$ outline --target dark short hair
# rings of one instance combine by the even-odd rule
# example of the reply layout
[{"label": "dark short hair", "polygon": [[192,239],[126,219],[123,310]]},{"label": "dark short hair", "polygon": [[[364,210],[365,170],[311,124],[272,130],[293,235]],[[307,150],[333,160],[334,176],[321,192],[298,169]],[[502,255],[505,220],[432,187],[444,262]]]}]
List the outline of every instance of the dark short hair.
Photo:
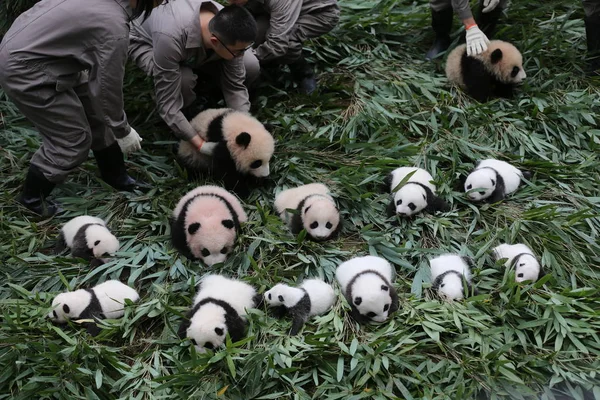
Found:
[{"label": "dark short hair", "polygon": [[[155,0],[137,0],[136,7],[133,9],[133,13],[131,17],[132,20],[137,19],[140,15],[144,14],[143,20],[145,21],[150,15],[154,7]],[[168,0],[162,0],[161,5],[168,3]]]},{"label": "dark short hair", "polygon": [[227,45],[234,45],[238,42],[245,43],[250,43],[255,41],[257,33],[257,27],[255,19],[249,11],[243,7],[236,5],[228,5],[220,10],[209,22],[209,29],[212,34],[216,34],[223,43]]}]

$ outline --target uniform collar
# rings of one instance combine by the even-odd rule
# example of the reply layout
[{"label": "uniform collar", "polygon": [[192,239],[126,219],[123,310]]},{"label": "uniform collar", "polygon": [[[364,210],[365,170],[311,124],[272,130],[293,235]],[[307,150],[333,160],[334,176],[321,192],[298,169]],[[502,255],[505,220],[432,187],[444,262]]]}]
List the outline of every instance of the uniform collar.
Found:
[{"label": "uniform collar", "polygon": [[193,12],[189,23],[185,29],[186,34],[187,38],[185,45],[186,49],[195,48],[204,48],[202,40],[202,33],[200,21],[200,10],[202,6],[209,7],[216,14],[219,10],[212,1],[203,1],[195,7]]}]

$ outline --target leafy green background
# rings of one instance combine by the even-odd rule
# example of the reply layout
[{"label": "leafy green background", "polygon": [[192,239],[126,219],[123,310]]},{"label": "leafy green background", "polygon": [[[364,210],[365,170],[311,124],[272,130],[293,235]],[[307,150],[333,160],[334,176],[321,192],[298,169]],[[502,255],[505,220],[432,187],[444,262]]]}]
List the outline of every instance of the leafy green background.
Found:
[{"label": "leafy green background", "polygon": [[[441,61],[427,64],[422,57],[433,39],[427,2],[342,0],[342,21],[332,34],[305,44],[310,59],[318,64],[322,90],[311,98],[296,94],[286,73],[262,88],[252,110],[260,120],[271,125],[278,141],[269,184],[253,193],[245,204],[250,216],[236,254],[220,269],[208,268],[180,257],[171,247],[168,215],[182,194],[194,187],[175,163],[172,148],[176,141],[154,111],[151,82],[130,66],[125,83],[127,111],[132,124],[144,136],[143,149],[128,159],[131,173],[155,184],[148,194],[117,193],[100,180],[92,157],[54,192],[68,212],[51,220],[39,220],[26,213],[14,200],[22,185],[30,157],[39,145],[39,137],[0,90],[1,133],[0,292],[0,398],[141,399],[151,398],[300,399],[418,398],[427,399],[553,399],[600,399],[600,287],[598,117],[599,81],[584,77],[585,33],[580,1],[514,2],[496,37],[515,43],[523,51],[528,79],[516,99],[479,104],[448,86]],[[360,327],[347,317],[348,306],[342,296],[332,312],[311,321],[298,337],[287,337],[290,321],[273,319],[264,309],[251,311],[248,339],[213,354],[199,355],[175,333],[194,294],[195,284],[207,272],[221,272],[243,278],[261,291],[280,281],[295,283],[311,275],[333,281],[336,265],[354,256],[369,254],[383,256],[396,266],[401,307],[393,319],[384,325]],[[344,234],[336,242],[316,244],[292,236],[272,210],[275,190],[315,181],[324,181],[334,190],[347,223]],[[103,334],[93,339],[79,328],[53,326],[45,317],[54,295],[68,289],[90,286],[114,277],[137,288],[143,296],[138,304],[128,308],[124,319],[103,322]],[[388,196],[378,190],[384,175],[400,165],[418,165],[432,172],[443,197],[453,203],[453,211],[443,215],[423,215],[394,227],[384,217]],[[67,255],[54,257],[51,250],[61,224],[82,213],[104,217],[123,244],[116,260],[95,269]],[[503,204],[475,206],[466,201],[456,183],[481,158],[504,158],[535,174],[529,183]],[[438,302],[429,291],[428,258],[444,252],[458,252],[475,258],[474,281],[481,295],[452,305]],[[513,273],[494,263],[489,250],[502,242],[525,242],[538,254],[548,275],[534,285],[515,285]],[[0,5],[0,22],[9,21],[32,1],[9,1]]]}]

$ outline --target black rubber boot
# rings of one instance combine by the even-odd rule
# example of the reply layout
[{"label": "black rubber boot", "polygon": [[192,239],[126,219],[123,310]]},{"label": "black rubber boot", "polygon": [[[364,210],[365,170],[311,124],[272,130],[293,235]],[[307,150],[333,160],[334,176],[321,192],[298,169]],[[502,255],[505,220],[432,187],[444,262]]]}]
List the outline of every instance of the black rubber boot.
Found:
[{"label": "black rubber boot", "polygon": [[289,65],[292,77],[297,84],[300,92],[303,94],[309,95],[315,91],[317,87],[316,76],[315,78],[314,70],[310,64],[306,60],[302,55],[300,58]]},{"label": "black rubber boot", "polygon": [[55,184],[47,180],[41,171],[35,165],[30,165],[21,195],[18,197],[17,201],[31,211],[43,217],[49,217],[61,212],[62,210],[58,204],[47,199],[47,197],[55,187]]},{"label": "black rubber boot", "polygon": [[600,15],[595,17],[585,17],[585,21],[587,44],[588,52],[587,56],[588,64],[586,72],[587,76],[600,76]]},{"label": "black rubber boot", "polygon": [[479,15],[477,21],[478,26],[487,37],[491,40],[494,34],[499,20],[502,15],[503,10],[499,5],[493,10],[487,13],[483,13],[483,4],[482,0],[479,4]]},{"label": "black rubber boot", "polygon": [[452,28],[453,14],[453,8],[449,8],[441,11],[437,11],[431,10],[432,14],[432,27],[436,35],[433,45],[426,54],[426,60],[431,60],[447,50],[451,43],[450,34]]},{"label": "black rubber boot", "polygon": [[123,154],[116,140],[111,146],[101,150],[94,150],[93,152],[103,180],[116,189],[122,191],[132,191],[137,189],[142,190],[149,188],[146,184],[137,181],[130,176],[128,174],[125,166]]}]

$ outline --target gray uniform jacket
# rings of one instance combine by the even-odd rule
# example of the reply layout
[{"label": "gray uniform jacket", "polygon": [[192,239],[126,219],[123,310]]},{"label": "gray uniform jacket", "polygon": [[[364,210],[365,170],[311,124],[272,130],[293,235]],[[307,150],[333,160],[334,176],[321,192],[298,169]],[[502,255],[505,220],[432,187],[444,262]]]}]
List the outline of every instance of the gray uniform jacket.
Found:
[{"label": "gray uniform jacket", "polygon": [[244,82],[246,75],[243,57],[237,57],[231,60],[224,60],[213,52],[210,56],[203,46],[199,16],[200,6],[210,4],[216,12],[224,7],[214,1],[206,0],[175,0],[156,8],[145,22],[138,20],[132,22],[129,55],[147,74],[154,77],[157,106],[160,116],[179,138],[188,140],[197,134],[181,111],[184,104],[182,93],[182,76],[181,67],[186,66],[195,69],[206,63],[216,61],[222,64],[221,88],[228,107],[241,111],[249,111],[250,107],[248,92]]},{"label": "gray uniform jacket", "polygon": [[265,13],[270,15],[270,28],[265,42],[256,48],[256,55],[259,60],[264,61],[268,61],[285,56],[288,51],[289,42],[294,30],[294,27],[300,16],[312,13],[325,8],[333,7],[337,7],[337,0],[249,0],[247,7],[254,15]]},{"label": "gray uniform jacket", "polygon": [[122,87],[127,54],[129,31],[127,24],[129,7],[129,0],[95,0],[92,8],[88,7],[81,0],[44,0],[18,18],[6,34],[0,46],[0,52],[6,69],[11,65],[18,65],[43,71],[43,77],[31,85],[55,85],[57,90],[64,90],[77,85],[83,80],[88,79],[90,96],[103,120],[117,138],[122,138],[128,135],[130,130],[124,110]]},{"label": "gray uniform jacket", "polygon": [[473,17],[471,9],[469,0],[430,0],[430,4],[431,8],[435,11],[442,11],[451,7],[455,13],[456,13],[460,20],[464,20]]}]

